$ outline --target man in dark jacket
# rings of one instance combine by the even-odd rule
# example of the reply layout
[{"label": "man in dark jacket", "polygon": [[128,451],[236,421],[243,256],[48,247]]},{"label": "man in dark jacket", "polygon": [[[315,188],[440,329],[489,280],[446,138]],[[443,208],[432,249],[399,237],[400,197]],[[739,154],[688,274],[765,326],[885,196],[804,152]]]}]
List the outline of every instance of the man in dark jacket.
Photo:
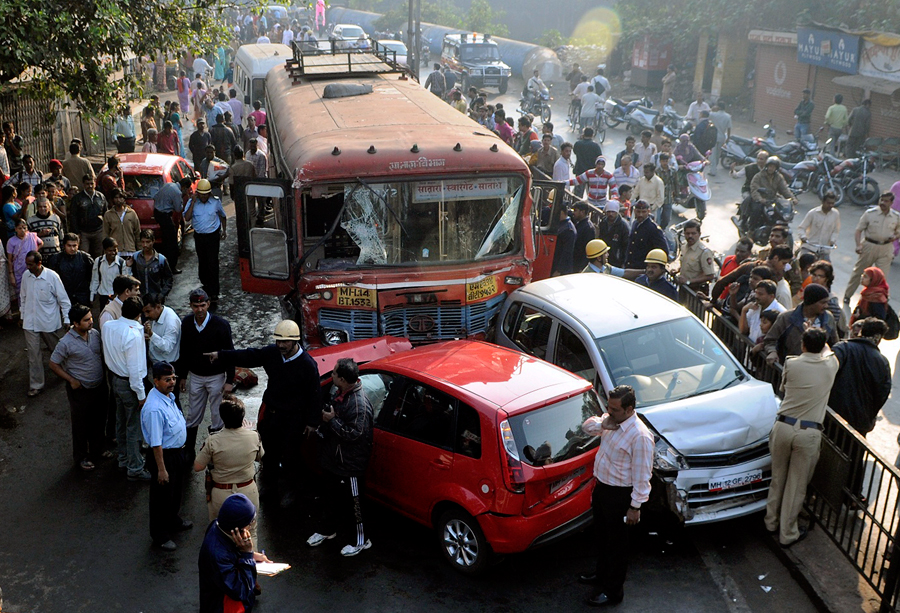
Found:
[{"label": "man in dark jacket", "polygon": [[256,562],[269,562],[264,553],[254,553],[249,528],[256,515],[256,510],[252,502],[243,494],[233,494],[225,500],[216,519],[208,526],[199,555],[200,613],[223,613],[227,610],[251,613],[255,603],[255,587],[257,583]]},{"label": "man in dark jacket", "polygon": [[557,276],[570,274],[575,271],[573,264],[574,246],[576,235],[576,230],[574,225],[568,215],[568,211],[564,206],[560,210],[560,214],[557,232],[557,238],[551,270],[551,276]]},{"label": "man in dark jacket", "polygon": [[863,437],[874,428],[877,416],[891,393],[891,373],[889,361],[878,349],[879,342],[887,330],[886,324],[880,319],[870,317],[862,320],[861,336],[835,344],[833,350],[839,361],[840,367],[835,379],[828,402],[829,406],[850,423]]},{"label": "man in dark jacket", "polygon": [[361,509],[361,494],[362,478],[365,473],[372,450],[373,432],[373,408],[365,394],[360,379],[357,365],[351,358],[340,358],[332,371],[333,382],[338,394],[322,413],[322,423],[316,431],[322,438],[319,447],[320,464],[323,470],[326,489],[323,496],[326,507],[320,532],[314,533],[306,542],[311,546],[317,546],[336,536],[339,518],[346,516],[348,509],[340,503],[349,497],[352,501],[352,512],[355,525],[355,541],[340,550],[343,556],[354,556],[371,546],[371,541],[365,538]]},{"label": "man in dark jacket", "polygon": [[626,252],[624,267],[628,269],[640,269],[645,267],[645,260],[652,249],[659,249],[668,252],[668,245],[665,237],[661,229],[650,217],[650,205],[645,200],[640,200],[634,204],[633,211],[634,218]]},{"label": "man in dark jacket", "polygon": [[[582,136],[573,146],[573,152],[576,158],[573,170],[573,174],[577,176],[594,167],[596,158],[602,155],[602,146],[594,140],[594,132],[593,128],[587,127],[583,131]],[[581,197],[585,188],[585,184],[580,184],[575,187],[575,194]]]},{"label": "man in dark jacket", "polygon": [[79,250],[79,238],[77,234],[68,233],[63,236],[64,246],[62,251],[48,258],[47,266],[56,272],[62,281],[70,300],[74,304],[91,305],[90,290],[93,261],[89,254]]},{"label": "man in dark jacket", "polygon": [[321,416],[320,378],[316,362],[300,345],[301,336],[299,326],[292,320],[283,320],[275,328],[274,335],[275,343],[261,348],[219,351],[206,354],[210,359],[224,366],[263,367],[268,377],[268,382],[260,408],[257,428],[266,452],[262,460],[264,469],[261,476],[264,481],[263,496],[276,496],[278,479],[282,464],[296,477],[302,472],[297,441],[300,441],[304,426],[318,424]]},{"label": "man in dark jacket", "polygon": [[623,267],[629,236],[629,228],[627,223],[621,216],[619,212],[620,204],[615,200],[609,200],[606,205],[605,212],[605,219],[599,222],[597,230],[598,238],[604,241],[609,246],[609,263],[616,267]]},{"label": "man in dark jacket", "polygon": [[828,310],[830,294],[826,288],[812,282],[804,290],[803,303],[794,309],[780,313],[765,338],[766,361],[771,364],[777,361],[783,365],[786,357],[802,355],[802,334],[809,327],[819,327],[825,331],[828,345],[833,347],[838,341],[835,318]]},{"label": "man in dark jacket", "polygon": [[585,250],[588,242],[596,238],[596,233],[594,225],[590,220],[591,206],[585,202],[579,201],[574,205],[573,209],[572,218],[574,222],[576,233],[573,249],[573,271],[581,271],[588,264]]},{"label": "man in dark jacket", "polygon": [[[219,414],[219,408],[223,395],[232,391],[235,372],[234,367],[211,363],[208,353],[234,349],[230,324],[223,318],[209,313],[210,300],[208,295],[201,287],[190,292],[189,298],[192,314],[182,318],[179,357],[176,368],[181,394],[188,392],[187,439],[185,446],[188,464],[192,464],[196,456],[195,446],[199,427],[204,419],[207,403],[210,407],[211,417],[210,433],[223,429],[224,425]],[[187,375],[191,375],[188,386]]]}]

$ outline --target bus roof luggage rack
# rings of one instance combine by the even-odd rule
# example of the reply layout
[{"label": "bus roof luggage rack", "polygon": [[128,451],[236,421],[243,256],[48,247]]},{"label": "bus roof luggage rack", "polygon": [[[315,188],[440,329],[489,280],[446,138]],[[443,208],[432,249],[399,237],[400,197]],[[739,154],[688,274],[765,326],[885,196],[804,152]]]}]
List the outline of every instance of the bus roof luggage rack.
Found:
[{"label": "bus roof luggage rack", "polygon": [[286,62],[286,68],[296,85],[302,77],[310,79],[328,78],[338,76],[357,76],[392,73],[407,73],[409,68],[397,62],[395,52],[376,41],[370,41],[373,49],[366,51],[355,49],[338,49],[335,41],[329,41],[329,46],[324,48],[318,44],[294,40],[292,46],[294,58]]}]

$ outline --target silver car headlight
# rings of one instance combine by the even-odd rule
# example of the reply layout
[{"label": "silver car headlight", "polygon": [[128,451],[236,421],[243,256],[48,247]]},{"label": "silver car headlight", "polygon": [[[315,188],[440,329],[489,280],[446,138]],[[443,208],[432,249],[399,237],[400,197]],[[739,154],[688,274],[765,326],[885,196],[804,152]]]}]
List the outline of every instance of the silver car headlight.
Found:
[{"label": "silver car headlight", "polygon": [[687,469],[688,466],[683,456],[666,441],[661,437],[657,439],[654,454],[654,469],[664,471],[677,471]]}]

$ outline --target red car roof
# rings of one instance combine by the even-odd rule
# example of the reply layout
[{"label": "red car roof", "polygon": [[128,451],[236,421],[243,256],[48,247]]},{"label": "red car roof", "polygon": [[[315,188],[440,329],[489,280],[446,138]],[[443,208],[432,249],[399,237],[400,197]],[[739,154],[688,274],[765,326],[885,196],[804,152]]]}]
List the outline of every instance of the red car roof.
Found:
[{"label": "red car roof", "polygon": [[551,400],[591,390],[591,383],[569,372],[541,360],[516,351],[481,341],[460,340],[419,347],[371,362],[363,370],[382,369],[419,378],[436,380],[481,398],[509,412],[515,412],[545,404]]},{"label": "red car roof", "polygon": [[180,156],[156,153],[140,153],[133,153],[119,154],[120,166],[124,174],[164,174],[177,160],[182,159]]}]

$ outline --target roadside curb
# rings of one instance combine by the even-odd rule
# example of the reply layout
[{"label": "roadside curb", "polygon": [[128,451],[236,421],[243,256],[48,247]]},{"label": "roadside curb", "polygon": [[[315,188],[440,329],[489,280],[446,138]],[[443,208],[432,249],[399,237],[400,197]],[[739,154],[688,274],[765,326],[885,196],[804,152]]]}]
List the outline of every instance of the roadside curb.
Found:
[{"label": "roadside curb", "polygon": [[829,605],[825,589],[804,563],[789,549],[782,548],[777,537],[765,533],[763,539],[767,545],[787,569],[793,578],[810,598],[817,610],[823,613],[845,613]]}]

